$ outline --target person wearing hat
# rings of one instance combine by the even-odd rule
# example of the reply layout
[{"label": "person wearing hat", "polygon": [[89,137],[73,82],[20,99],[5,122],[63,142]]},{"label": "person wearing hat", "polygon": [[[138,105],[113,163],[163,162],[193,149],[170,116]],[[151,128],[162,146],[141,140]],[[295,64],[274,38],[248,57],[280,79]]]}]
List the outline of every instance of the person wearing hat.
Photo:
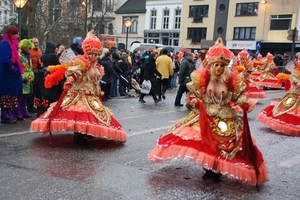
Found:
[{"label": "person wearing hat", "polygon": [[97,62],[101,51],[101,41],[95,36],[94,31],[90,31],[87,35],[82,44],[84,55],[77,55],[71,60],[56,66],[49,66],[47,70],[52,71],[52,76],[46,77],[45,86],[49,87],[60,77],[56,77],[55,74],[63,75],[67,78],[64,84],[64,90],[58,101],[50,105],[48,110],[38,118],[31,123],[30,131],[43,132],[43,134],[49,134],[49,141],[52,146],[52,132],[63,132],[70,131],[74,132],[74,140],[79,143],[84,142],[90,138],[100,138],[108,140],[113,140],[122,142],[126,142],[127,136],[120,123],[115,119],[111,110],[104,106],[101,100],[104,95],[99,84],[104,74],[104,68]]},{"label": "person wearing hat", "polygon": [[[246,98],[243,93],[245,86],[244,82],[241,81],[242,75],[236,71],[231,71],[228,66],[233,54],[223,43],[221,38],[218,38],[215,45],[208,50],[206,58],[208,63],[208,69],[199,69],[194,71],[191,75],[191,82],[186,85],[195,96],[193,100],[194,108],[186,117],[179,121],[166,132],[159,137],[157,144],[148,155],[149,160],[162,163],[164,160],[175,159],[187,159],[198,164],[204,168],[205,172],[203,176],[203,180],[220,183],[222,174],[228,178],[238,180],[244,183],[258,186],[268,180],[268,171],[262,154],[254,143],[250,133],[247,115],[249,105]],[[243,108],[244,114],[242,118],[238,116],[236,112],[231,106],[231,102],[235,102]]]},{"label": "person wearing hat", "polygon": [[191,81],[190,75],[193,71],[194,70],[192,65],[193,59],[193,54],[189,52],[188,51],[185,55],[185,59],[182,61],[179,73],[179,83],[180,85],[177,92],[174,105],[178,107],[182,107],[183,105],[182,103],[181,105],[181,100],[183,93],[188,93],[189,91],[187,88],[186,84]]},{"label": "person wearing hat", "polygon": [[18,106],[18,96],[22,94],[22,76],[24,69],[20,61],[20,58],[18,54],[18,45],[19,31],[16,26],[11,25],[7,28],[5,32],[2,36],[2,40],[0,44],[0,97],[1,119],[1,123],[5,123],[12,124],[16,123],[16,119],[14,117],[12,109]]},{"label": "person wearing hat", "polygon": [[18,107],[14,108],[14,116],[16,119],[21,121],[27,118],[31,117],[28,113],[26,106],[27,106],[27,102],[28,98],[33,92],[33,88],[34,74],[32,68],[32,62],[30,56],[30,50],[35,47],[34,46],[30,39],[24,39],[20,41],[19,46],[19,54],[21,63],[24,69],[24,73],[22,74],[23,88],[23,92],[18,97]]}]

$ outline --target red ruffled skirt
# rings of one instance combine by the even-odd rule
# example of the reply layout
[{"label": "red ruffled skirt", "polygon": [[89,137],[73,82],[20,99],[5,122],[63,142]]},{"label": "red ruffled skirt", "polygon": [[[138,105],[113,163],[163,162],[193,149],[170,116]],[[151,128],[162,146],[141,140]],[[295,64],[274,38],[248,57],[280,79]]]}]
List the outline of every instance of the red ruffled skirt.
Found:
[{"label": "red ruffled skirt", "polygon": [[169,130],[173,130],[171,134],[166,135],[162,135],[159,139],[157,144],[151,152],[149,153],[148,158],[153,161],[161,163],[166,160],[173,159],[187,159],[200,165],[207,170],[211,170],[217,173],[220,173],[231,179],[236,179],[245,183],[254,184],[252,185],[264,183],[268,180],[267,168],[264,162],[261,154],[255,145],[254,149],[258,152],[258,160],[262,161],[258,168],[259,174],[260,175],[256,176],[256,172],[252,163],[244,158],[239,151],[232,160],[228,160],[222,157],[212,146],[204,145],[202,139],[201,140],[200,127],[196,123],[188,126],[180,127],[175,126]]},{"label": "red ruffled skirt", "polygon": [[269,77],[266,78],[262,80],[260,79],[261,75],[261,73],[259,72],[252,72],[250,76],[258,86],[264,87],[275,88],[282,88],[282,84],[279,80],[278,78],[269,76]]},{"label": "red ruffled skirt", "polygon": [[262,89],[246,80],[245,81],[246,85],[245,96],[248,98],[261,98],[261,99],[266,97],[266,95],[264,91]]},{"label": "red ruffled skirt", "polygon": [[[98,119],[89,111],[85,105],[80,106],[78,105],[72,105],[66,108],[62,108],[51,121],[50,128],[50,132],[66,132],[68,131],[77,132],[95,137],[101,138],[109,140],[114,140],[118,141],[125,142],[127,138],[127,136],[121,125],[113,116],[111,112],[108,108],[104,107],[103,112],[99,114],[99,118]],[[30,131],[42,132],[45,130],[49,118],[45,117],[47,110],[45,113],[31,123]],[[48,110],[53,109],[56,103],[53,103]]]},{"label": "red ruffled skirt", "polygon": [[284,114],[275,117],[273,114],[273,110],[274,106],[278,103],[272,103],[272,104],[264,109],[258,116],[257,120],[274,130],[274,131],[283,133],[287,135],[298,136],[300,136],[300,108],[299,106],[292,110]]}]

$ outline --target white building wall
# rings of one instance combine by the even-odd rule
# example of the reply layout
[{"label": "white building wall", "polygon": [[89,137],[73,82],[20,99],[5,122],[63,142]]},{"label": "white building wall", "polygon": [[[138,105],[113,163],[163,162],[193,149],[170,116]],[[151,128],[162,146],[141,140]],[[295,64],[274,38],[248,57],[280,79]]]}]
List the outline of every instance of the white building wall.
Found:
[{"label": "white building wall", "polygon": [[[175,37],[174,39],[172,33],[180,33],[180,29],[175,29],[175,10],[179,8],[182,9],[183,0],[147,0],[146,3],[146,8],[147,10],[145,18],[145,22],[144,26],[145,34],[144,43],[150,43],[153,41],[157,41],[154,43],[163,43],[163,38],[167,38],[162,34],[170,33],[171,46],[174,45],[174,40],[177,40]],[[163,29],[164,18],[163,14],[165,9],[169,9],[169,25],[168,29]],[[151,29],[151,12],[154,8],[157,12],[156,21],[156,27],[155,29]],[[157,37],[153,37],[153,39],[151,39],[147,33],[154,33],[159,36]],[[180,23],[182,24],[182,18]],[[178,37],[178,42],[179,42],[179,38]]]},{"label": "white building wall", "polygon": [[10,24],[12,20],[17,18],[17,14],[18,13],[14,12],[14,6],[11,0],[0,0],[0,30],[2,30],[4,26],[6,26]]},{"label": "white building wall", "polygon": [[157,22],[156,29],[158,30],[162,30],[163,28],[163,10],[167,8],[170,10],[169,27],[169,29],[174,29],[175,21],[175,9],[179,7],[180,8],[182,8],[182,0],[176,0],[178,1],[170,0],[148,0],[146,3],[146,8],[147,10],[145,20],[145,29],[148,30],[150,29],[150,21],[151,11],[154,9],[158,10],[157,11]]}]

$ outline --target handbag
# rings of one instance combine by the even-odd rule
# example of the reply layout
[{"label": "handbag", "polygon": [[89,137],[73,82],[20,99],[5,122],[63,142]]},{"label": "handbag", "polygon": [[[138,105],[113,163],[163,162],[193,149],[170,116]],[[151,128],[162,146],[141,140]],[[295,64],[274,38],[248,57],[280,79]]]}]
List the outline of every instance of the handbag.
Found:
[{"label": "handbag", "polygon": [[150,80],[144,80],[141,86],[141,93],[145,94],[149,94],[152,86]]}]

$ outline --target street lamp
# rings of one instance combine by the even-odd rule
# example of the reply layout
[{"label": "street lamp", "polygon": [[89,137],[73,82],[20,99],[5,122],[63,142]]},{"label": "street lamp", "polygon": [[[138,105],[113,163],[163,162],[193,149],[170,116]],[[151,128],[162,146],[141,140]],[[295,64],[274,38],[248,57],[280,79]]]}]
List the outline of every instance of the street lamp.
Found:
[{"label": "street lamp", "polygon": [[18,23],[19,35],[19,39],[21,39],[21,13],[22,9],[26,4],[28,1],[29,0],[13,0],[13,2],[17,9],[18,15]]},{"label": "street lamp", "polygon": [[125,49],[127,52],[128,40],[128,31],[131,26],[133,22],[131,19],[124,19],[123,22],[126,28],[126,44]]},{"label": "street lamp", "polygon": [[84,25],[84,36],[87,32],[87,17],[88,13],[87,0],[86,0],[83,2],[82,3],[83,6],[84,4],[85,10]]}]

